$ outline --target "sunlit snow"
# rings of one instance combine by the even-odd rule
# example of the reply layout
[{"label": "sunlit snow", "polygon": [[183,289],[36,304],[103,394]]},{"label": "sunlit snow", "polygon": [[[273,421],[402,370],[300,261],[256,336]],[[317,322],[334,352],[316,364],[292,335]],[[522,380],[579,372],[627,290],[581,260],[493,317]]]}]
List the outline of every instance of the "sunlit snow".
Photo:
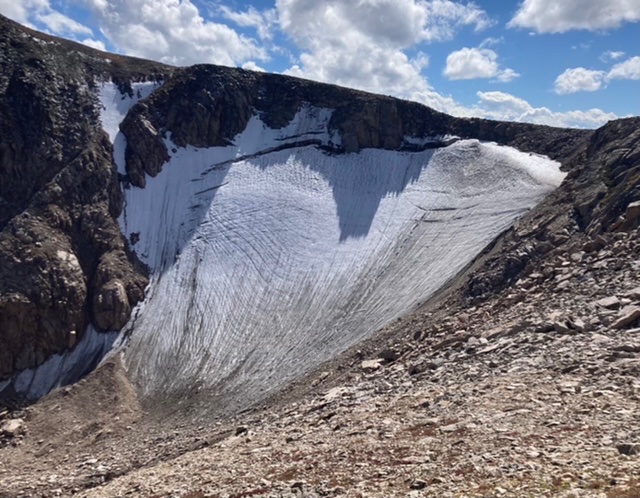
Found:
[{"label": "sunlit snow", "polygon": [[[136,253],[152,270],[151,287],[138,319],[132,324],[124,359],[131,376],[144,394],[165,396],[197,388],[230,395],[240,407],[255,401],[369,335],[422,302],[465,267],[489,242],[563,180],[557,163],[505,147],[463,139],[445,147],[415,153],[370,149],[351,154],[330,154],[313,145],[294,146],[311,138],[324,145],[337,145],[340,139],[326,130],[332,111],[303,106],[287,128],[272,131],[255,116],[231,146],[202,149],[176,147],[166,138],[171,157],[157,178],[147,178],[146,187],[125,190],[125,209],[120,221],[125,236],[137,234]],[[423,144],[431,140],[407,137],[406,143]]]}]

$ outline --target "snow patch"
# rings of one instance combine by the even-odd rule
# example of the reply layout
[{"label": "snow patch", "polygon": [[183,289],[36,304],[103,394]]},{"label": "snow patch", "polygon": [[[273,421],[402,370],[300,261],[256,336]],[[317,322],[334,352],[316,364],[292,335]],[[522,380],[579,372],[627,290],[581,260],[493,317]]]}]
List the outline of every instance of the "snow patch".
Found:
[{"label": "snow patch", "polygon": [[177,148],[166,138],[171,157],[158,176],[147,179],[146,189],[125,189],[126,209],[119,221],[126,236],[137,234],[138,242],[132,247],[153,272],[143,314],[139,314],[122,357],[132,377],[146,395],[166,396],[194,389],[207,389],[239,406],[248,406],[371,334],[425,300],[462,270],[485,246],[560,183],[563,176],[557,163],[513,149],[471,140],[460,140],[448,146],[415,153],[368,149],[355,154],[329,155],[316,146],[336,144],[327,127],[331,111],[304,107],[287,127],[273,131],[256,116],[229,147]]},{"label": "snow patch", "polygon": [[100,110],[100,119],[104,130],[108,135],[111,142],[114,146],[114,160],[117,166],[119,174],[126,174],[124,153],[126,146],[126,139],[119,129],[119,125],[124,119],[130,108],[139,101],[148,97],[154,91],[162,85],[162,82],[139,82],[131,84],[132,90],[132,94],[123,94],[115,83],[110,81],[101,83],[99,88]]}]

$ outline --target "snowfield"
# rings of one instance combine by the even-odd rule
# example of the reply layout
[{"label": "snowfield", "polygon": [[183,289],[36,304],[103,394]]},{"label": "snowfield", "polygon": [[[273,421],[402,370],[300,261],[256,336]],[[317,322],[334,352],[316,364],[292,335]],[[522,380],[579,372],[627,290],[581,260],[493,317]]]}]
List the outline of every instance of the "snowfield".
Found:
[{"label": "snowfield", "polygon": [[[125,189],[125,209],[119,221],[126,238],[135,233],[139,240],[132,248],[153,271],[148,296],[128,328],[123,355],[126,367],[143,394],[165,396],[195,389],[230,396],[238,406],[248,405],[341,352],[417,306],[464,268],[486,245],[562,181],[558,163],[506,147],[462,139],[444,147],[415,153],[368,149],[355,154],[330,154],[317,147],[338,145],[340,138],[327,131],[331,110],[304,106],[288,126],[279,130],[268,129],[256,115],[231,146],[205,149],[175,147],[166,136],[170,159],[156,178],[147,178],[146,189]],[[124,140],[115,140],[115,154],[119,170],[124,171]],[[407,137],[405,143],[428,144],[432,138]]]},{"label": "snowfield", "polygon": [[[332,110],[303,106],[288,126],[273,131],[255,115],[231,146],[202,149],[177,147],[165,136],[170,159],[156,178],[147,177],[146,187],[125,189],[125,207],[118,223],[137,254],[152,270],[147,296],[116,341],[115,348],[140,392],[151,399],[201,391],[235,408],[247,407],[370,335],[394,319],[408,313],[457,275],[486,245],[561,183],[564,175],[554,161],[494,144],[448,137],[405,137],[405,144],[421,146],[443,145],[416,153],[370,149],[346,155],[326,151],[340,145],[340,137],[327,129]],[[35,394],[95,361],[95,352],[112,346],[113,333],[102,339],[91,329],[74,352],[51,359],[43,365],[46,370],[21,374],[24,389]],[[113,83],[104,83],[100,91],[102,124],[114,145],[114,159],[120,173],[125,174],[124,153],[126,141],[118,126],[132,105],[159,86],[147,82],[135,85],[133,97],[122,95]],[[85,360],[81,351],[92,351]]]}]

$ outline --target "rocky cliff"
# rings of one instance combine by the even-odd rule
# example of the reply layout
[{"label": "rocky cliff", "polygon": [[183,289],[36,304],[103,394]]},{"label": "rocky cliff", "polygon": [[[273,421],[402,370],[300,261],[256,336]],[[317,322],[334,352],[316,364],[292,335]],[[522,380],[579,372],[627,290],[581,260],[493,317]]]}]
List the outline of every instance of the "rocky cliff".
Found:
[{"label": "rocky cliff", "polygon": [[0,381],[17,371],[37,366],[53,354],[73,347],[91,323],[101,330],[119,329],[128,319],[131,307],[142,299],[146,283],[145,270],[129,252],[115,220],[122,208],[122,194],[112,155],[112,148],[98,121],[99,113],[95,88],[98,81],[113,80],[126,90],[131,80],[167,78],[171,69],[158,64],[112,56],[28,30],[0,16]]},{"label": "rocky cliff", "polygon": [[[495,142],[560,160],[569,171],[569,184],[546,202],[539,226],[549,226],[557,216],[571,216],[579,230],[600,231],[609,229],[632,201],[638,200],[638,119],[611,123],[597,132],[474,119],[457,119],[415,103],[288,77],[213,66],[173,68],[150,62],[107,54],[31,31],[0,17],[0,275],[0,383],[17,372],[40,365],[53,354],[73,348],[90,324],[102,331],[121,329],[129,319],[133,307],[143,299],[148,273],[131,250],[116,221],[122,209],[122,188],[145,186],[148,177],[157,176],[170,154],[163,138],[169,135],[176,146],[208,147],[226,145],[245,128],[255,112],[270,129],[285,127],[305,103],[333,110],[328,127],[341,139],[331,152],[338,155],[371,148],[402,150],[441,146],[440,142],[407,143],[405,137],[425,138],[454,136]],[[160,88],[131,108],[120,127],[126,139],[126,174],[117,172],[111,144],[99,123],[98,83],[112,80],[124,93],[131,93],[134,81],[163,81]],[[527,256],[507,266],[496,258],[492,267],[469,284],[470,297],[485,296],[492,286],[513,281],[526,266]],[[544,234],[540,231],[538,253],[544,254]],[[518,244],[530,235],[511,235]]]}]

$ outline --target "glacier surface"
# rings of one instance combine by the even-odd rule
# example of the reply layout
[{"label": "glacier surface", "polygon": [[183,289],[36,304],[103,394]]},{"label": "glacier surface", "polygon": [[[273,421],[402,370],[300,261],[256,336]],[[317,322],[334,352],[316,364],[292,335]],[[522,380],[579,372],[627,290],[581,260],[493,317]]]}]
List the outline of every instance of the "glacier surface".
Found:
[{"label": "glacier surface", "polygon": [[[151,269],[151,281],[146,298],[121,337],[123,362],[141,393],[150,399],[203,391],[239,408],[253,403],[363,339],[418,305],[460,272],[488,243],[563,181],[558,162],[494,144],[448,138],[446,146],[414,153],[371,149],[349,154],[332,154],[325,149],[338,145],[341,138],[328,130],[331,110],[303,106],[289,125],[279,130],[270,129],[255,115],[231,146],[202,149],[175,147],[170,136],[164,137],[171,157],[157,177],[148,177],[146,187],[125,189],[125,208],[119,221],[126,238],[137,241],[132,248]],[[127,110],[110,108],[123,100],[103,89],[104,126],[114,142],[115,161],[124,172],[124,139],[115,125]],[[406,137],[407,144],[430,144],[434,139]]]}]

